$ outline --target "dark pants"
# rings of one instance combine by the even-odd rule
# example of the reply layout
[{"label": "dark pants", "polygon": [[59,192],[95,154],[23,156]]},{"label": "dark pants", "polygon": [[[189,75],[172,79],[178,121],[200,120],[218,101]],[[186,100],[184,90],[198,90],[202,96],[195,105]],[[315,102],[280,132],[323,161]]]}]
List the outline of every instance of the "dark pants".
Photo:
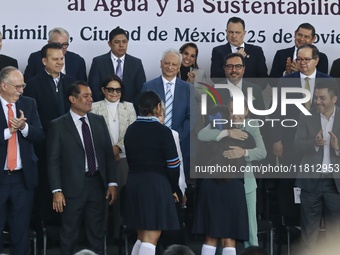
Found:
[{"label": "dark pants", "polygon": [[339,219],[340,221],[340,195],[337,190],[333,178],[322,178],[318,183],[317,188],[316,186],[312,193],[302,189],[300,197],[301,197],[301,223],[302,239],[304,247],[309,247],[314,244],[317,240],[322,216],[324,216],[325,224],[327,235],[330,233],[335,233],[331,230],[340,231]]},{"label": "dark pants", "polygon": [[3,247],[3,230],[7,220],[10,236],[10,253],[14,255],[28,255],[29,245],[29,232],[30,222],[33,200],[33,190],[28,190],[25,185],[24,176],[22,170],[8,175],[6,170],[0,170],[1,177],[0,182],[0,253],[2,253]]},{"label": "dark pants", "polygon": [[81,228],[82,219],[84,218],[87,238],[88,243],[87,248],[100,255],[104,255],[105,226],[106,222],[107,210],[105,195],[106,190],[104,190],[103,184],[100,175],[90,177],[86,177],[81,197],[69,198],[65,197],[66,205],[64,208],[64,212],[61,214],[62,218],[62,225],[60,234],[61,244],[60,255],[74,255]]}]

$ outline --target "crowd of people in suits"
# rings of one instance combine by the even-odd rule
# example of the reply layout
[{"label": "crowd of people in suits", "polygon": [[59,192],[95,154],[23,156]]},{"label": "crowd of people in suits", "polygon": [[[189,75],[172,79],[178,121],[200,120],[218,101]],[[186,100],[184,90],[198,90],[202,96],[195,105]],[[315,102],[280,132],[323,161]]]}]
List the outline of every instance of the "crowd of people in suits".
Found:
[{"label": "crowd of people in suits", "polygon": [[[0,158],[4,168],[0,180],[0,238],[0,253],[2,249],[2,231],[7,224],[11,235],[11,254],[27,254],[29,223],[32,209],[42,219],[60,219],[60,249],[62,255],[73,254],[77,251],[77,242],[84,219],[89,249],[101,255],[105,253],[105,233],[109,231],[116,240],[123,222],[130,228],[137,230],[137,240],[132,249],[131,255],[154,255],[161,235],[168,236],[172,243],[184,243],[182,207],[186,205],[186,189],[190,182],[190,164],[210,159],[208,163],[249,167],[263,160],[275,164],[299,166],[300,171],[295,185],[301,188],[301,214],[302,242],[307,251],[317,241],[320,222],[323,217],[327,226],[336,226],[331,233],[337,233],[340,213],[340,184],[337,177],[340,163],[338,89],[335,78],[340,76],[339,60],[335,60],[328,76],[328,58],[313,45],[316,38],[314,28],[309,22],[299,25],[294,34],[295,46],[277,51],[269,75],[262,47],[245,43],[245,21],[238,17],[231,17],[226,24],[226,36],[228,43],[212,48],[210,80],[198,65],[198,46],[194,43],[185,43],[178,49],[166,49],[160,59],[161,75],[147,82],[142,60],[127,53],[129,38],[125,30],[118,26],[109,33],[109,52],[93,58],[88,76],[84,58],[68,50],[70,34],[65,29],[58,27],[50,30],[48,43],[40,50],[30,54],[24,74],[19,71],[17,60],[0,54],[0,99],[2,107],[0,122],[4,131],[0,139]],[[236,255],[236,241],[244,241],[244,247],[258,246],[257,229],[256,196],[257,182],[252,172],[241,176],[225,176],[221,179],[205,179],[198,183],[193,232],[204,236],[201,255],[215,254],[219,239],[222,244],[222,255]],[[228,89],[216,89],[224,106],[214,106],[214,99],[209,102],[209,119],[200,116],[201,96],[207,87],[226,82],[236,86],[246,94],[251,87],[252,98],[245,101],[244,115],[234,113],[233,98]],[[298,123],[296,127],[288,128],[274,124],[267,129],[258,124],[267,117],[254,114],[251,109],[266,110],[262,92],[268,85],[278,88],[278,107],[269,117],[282,121],[290,118]],[[311,116],[304,116],[296,105],[288,104],[285,117],[281,112],[281,89],[286,87],[306,89],[312,96],[306,101],[302,92],[291,93],[288,98],[303,102],[300,106],[311,112]],[[215,119],[224,119],[239,124],[215,126]],[[108,211],[113,219],[113,227],[107,224]],[[321,171],[306,171],[317,166],[321,167]],[[2,46],[2,37],[0,32],[0,51]]]}]

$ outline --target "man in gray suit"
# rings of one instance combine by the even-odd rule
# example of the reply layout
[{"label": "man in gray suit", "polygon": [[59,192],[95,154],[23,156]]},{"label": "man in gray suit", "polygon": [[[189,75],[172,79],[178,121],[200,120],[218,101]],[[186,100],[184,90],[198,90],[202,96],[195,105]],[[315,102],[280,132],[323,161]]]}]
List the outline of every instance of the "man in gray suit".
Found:
[{"label": "man in gray suit", "polygon": [[144,69],[141,60],[128,54],[126,54],[127,50],[129,37],[125,30],[119,27],[117,27],[110,32],[108,44],[111,50],[107,53],[96,57],[93,59],[89,74],[89,79],[88,81],[92,89],[94,101],[102,100],[104,97],[101,91],[101,82],[109,76],[116,74],[123,81],[125,89],[124,94],[125,94],[123,100],[133,103],[136,110],[138,113],[138,103],[143,84],[146,80]]},{"label": "man in gray suit", "polygon": [[100,255],[104,254],[105,227],[107,207],[106,199],[111,206],[116,197],[116,181],[114,165],[114,157],[110,138],[105,120],[102,116],[90,113],[92,106],[92,95],[91,90],[86,82],[75,82],[71,87],[68,94],[69,101],[71,102],[71,108],[70,112],[51,122],[48,131],[47,144],[49,181],[53,195],[53,209],[57,212],[61,212],[62,224],[60,235],[61,239],[61,255],[74,255],[76,243],[79,235],[81,221],[83,215],[86,225],[86,231],[89,248]]},{"label": "man in gray suit", "polygon": [[336,107],[337,95],[337,88],[335,82],[330,79],[326,79],[316,84],[314,95],[314,101],[315,107],[311,111],[312,115],[300,115],[297,131],[295,137],[295,146],[297,151],[301,151],[304,154],[301,162],[297,169],[298,175],[295,185],[301,188],[301,226],[303,246],[307,248],[316,243],[320,224],[323,215],[328,234],[333,227],[339,231],[340,209],[340,178],[339,180],[340,148],[339,142],[340,136],[340,108]]}]

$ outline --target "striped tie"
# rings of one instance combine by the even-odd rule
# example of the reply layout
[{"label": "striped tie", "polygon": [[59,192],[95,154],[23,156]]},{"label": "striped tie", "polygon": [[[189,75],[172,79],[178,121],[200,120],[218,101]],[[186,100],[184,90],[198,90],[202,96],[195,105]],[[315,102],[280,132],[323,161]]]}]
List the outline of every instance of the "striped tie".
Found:
[{"label": "striped tie", "polygon": [[123,75],[121,63],[122,61],[121,59],[117,59],[117,64],[118,62],[116,70],[116,74],[121,80]]},{"label": "striped tie", "polygon": [[94,149],[92,141],[91,133],[88,125],[85,120],[85,117],[81,117],[80,119],[82,122],[82,131],[83,139],[85,150],[88,167],[88,171],[90,175],[93,175],[95,173],[96,169],[96,165]]},{"label": "striped tie", "polygon": [[168,83],[166,84],[167,88],[165,98],[165,113],[166,113],[164,122],[167,127],[171,128],[172,124],[172,117],[173,101],[173,97],[171,91],[171,87],[172,83]]},{"label": "striped tie", "polygon": [[[311,92],[311,94],[312,94],[309,81],[311,79],[308,77],[303,78],[305,79],[305,89]],[[305,103],[305,106],[307,110],[310,110],[311,106],[311,100],[309,100],[309,101]]]}]

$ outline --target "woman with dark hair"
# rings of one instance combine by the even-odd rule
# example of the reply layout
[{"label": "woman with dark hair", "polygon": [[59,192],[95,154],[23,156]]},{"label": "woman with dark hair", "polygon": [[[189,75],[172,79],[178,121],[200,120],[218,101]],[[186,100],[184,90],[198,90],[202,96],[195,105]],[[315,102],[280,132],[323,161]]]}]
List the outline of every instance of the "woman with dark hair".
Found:
[{"label": "woman with dark hair", "polygon": [[180,162],[171,130],[159,122],[158,118],[162,113],[161,100],[158,94],[152,91],[147,91],[141,94],[139,107],[141,116],[138,116],[136,121],[128,127],[124,141],[129,168],[129,172],[126,187],[126,222],[128,229],[137,229],[137,240],[132,250],[132,255],[154,255],[156,246],[162,230],[174,230],[179,229],[179,225],[174,202],[178,202],[178,198],[175,194],[178,184],[179,170]]},{"label": "woman with dark hair", "polygon": [[[225,151],[228,151],[237,146],[244,149],[251,149],[256,146],[253,138],[245,132],[245,137],[241,140],[234,139],[230,137],[225,137],[218,141],[208,141],[205,146],[209,161],[205,163],[209,166],[215,166],[217,165],[225,167],[232,166],[240,172],[231,172],[223,173],[223,176],[219,175],[220,179],[204,179],[200,186],[194,224],[194,233],[201,234],[205,236],[204,242],[201,253],[203,255],[214,255],[218,241],[221,240],[222,248],[222,255],[236,255],[236,240],[241,241],[248,240],[248,216],[243,177],[243,175],[240,170],[242,166],[247,166],[244,157],[238,158],[228,158],[224,156]],[[215,119],[223,119],[230,120],[228,108],[219,106],[213,109],[210,116],[211,122]],[[221,130],[225,129],[233,131],[229,124],[215,126],[213,129]]]},{"label": "woman with dark hair", "polygon": [[199,69],[199,67],[197,63],[198,52],[198,48],[196,44],[191,42],[182,45],[179,50],[182,55],[182,60],[179,75],[180,78],[185,81],[194,85],[196,86],[194,87],[201,86],[197,83],[200,82],[206,83],[206,75],[203,69]]},{"label": "woman with dark hair", "polygon": [[[124,144],[124,137],[128,126],[136,120],[136,114],[132,103],[121,100],[124,94],[124,85],[119,77],[115,75],[112,75],[104,80],[101,86],[102,91],[105,97],[102,101],[96,102],[92,104],[92,112],[103,116],[106,122],[110,135],[115,158],[116,163],[118,191],[119,192],[126,182],[128,171],[128,167],[126,159]],[[117,240],[119,237],[120,226],[122,225],[122,220],[120,214],[120,201],[118,196],[114,206],[110,208],[113,221],[113,237]]]}]

